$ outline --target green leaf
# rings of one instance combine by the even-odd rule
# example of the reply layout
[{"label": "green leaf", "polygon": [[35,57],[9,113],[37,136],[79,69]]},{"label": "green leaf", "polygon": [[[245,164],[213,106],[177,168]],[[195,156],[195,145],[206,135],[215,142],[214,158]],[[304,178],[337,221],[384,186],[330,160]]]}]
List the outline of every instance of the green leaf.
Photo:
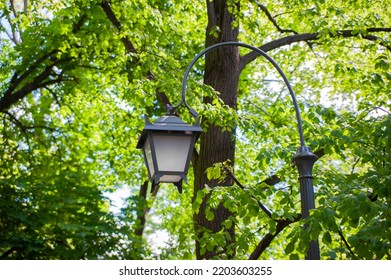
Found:
[{"label": "green leaf", "polygon": [[287,254],[287,255],[293,252],[294,248],[295,248],[294,243],[290,242],[292,243],[288,243],[288,244],[285,248],[285,254]]},{"label": "green leaf", "polygon": [[377,61],[375,65],[375,69],[378,69],[386,71],[390,68],[390,66],[389,62],[385,61],[387,60],[382,59],[378,61]]},{"label": "green leaf", "polygon": [[276,222],[273,220],[269,220],[268,223],[269,227],[269,231],[271,234],[275,234],[276,230]]},{"label": "green leaf", "polygon": [[289,257],[290,260],[299,260],[299,256],[296,254],[291,254]]},{"label": "green leaf", "polygon": [[208,211],[206,214],[206,218],[210,221],[212,221],[215,217],[214,213],[212,211]]},{"label": "green leaf", "polygon": [[323,236],[322,241],[326,244],[331,244],[332,240],[331,236],[329,232],[325,232]]},{"label": "green leaf", "polygon": [[227,219],[229,220],[224,221],[224,224],[227,229],[230,229],[233,225],[233,224],[232,220]]},{"label": "green leaf", "polygon": [[275,220],[279,219],[279,215],[277,213],[273,212],[272,215],[272,219]]}]

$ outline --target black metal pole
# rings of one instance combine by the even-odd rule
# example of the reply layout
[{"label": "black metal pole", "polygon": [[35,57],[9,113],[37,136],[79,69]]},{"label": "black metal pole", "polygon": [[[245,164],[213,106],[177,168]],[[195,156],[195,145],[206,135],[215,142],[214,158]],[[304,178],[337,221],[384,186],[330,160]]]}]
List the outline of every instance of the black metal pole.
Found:
[{"label": "black metal pole", "polygon": [[[293,157],[293,161],[296,165],[299,171],[300,191],[301,198],[302,218],[303,220],[309,216],[309,210],[315,209],[315,202],[313,184],[313,178],[312,174],[313,166],[317,159],[317,156],[311,152],[309,148],[305,146],[302,146],[298,148],[296,155]],[[320,255],[319,244],[317,240],[313,241],[310,241],[308,251],[306,256],[306,260],[320,260]]]}]

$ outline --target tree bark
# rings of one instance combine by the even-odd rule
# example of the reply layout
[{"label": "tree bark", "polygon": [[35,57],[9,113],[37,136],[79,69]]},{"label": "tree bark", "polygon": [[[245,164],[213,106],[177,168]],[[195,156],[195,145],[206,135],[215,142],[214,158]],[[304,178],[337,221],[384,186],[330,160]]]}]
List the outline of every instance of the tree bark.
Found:
[{"label": "tree bark", "polygon": [[[222,182],[218,182],[215,180],[208,180],[205,170],[215,163],[229,160],[233,166],[234,162],[235,142],[235,133],[224,131],[219,127],[211,125],[205,133],[200,137],[200,151],[195,170],[194,196],[200,190],[204,188],[205,184],[213,188],[218,185],[231,186],[233,182],[232,178],[228,177]],[[223,47],[215,50],[207,54],[205,60],[205,66],[204,83],[211,86],[220,93],[220,97],[226,105],[236,109],[237,105],[237,95],[239,76],[239,53],[237,47]],[[206,31],[206,47],[210,46],[217,43],[227,41],[237,41],[238,29],[231,27],[235,17],[227,11],[227,0],[216,0],[214,1],[207,1],[208,19],[208,25]],[[204,231],[219,232],[222,228],[222,223],[233,214],[221,204],[214,212],[214,219],[210,221],[206,219],[205,210],[207,205],[207,201],[210,196],[207,196],[200,207],[198,214],[194,214],[194,223],[197,236],[196,247],[196,251],[197,259],[212,259],[216,254],[216,250],[202,254],[200,253],[201,245],[199,241],[202,237]],[[226,243],[228,247],[234,240],[235,234],[233,225],[228,231],[230,237]],[[211,30],[219,30],[218,36],[211,35]],[[234,257],[234,253],[227,255],[228,258]],[[203,101],[208,103],[212,101],[207,98]]]}]

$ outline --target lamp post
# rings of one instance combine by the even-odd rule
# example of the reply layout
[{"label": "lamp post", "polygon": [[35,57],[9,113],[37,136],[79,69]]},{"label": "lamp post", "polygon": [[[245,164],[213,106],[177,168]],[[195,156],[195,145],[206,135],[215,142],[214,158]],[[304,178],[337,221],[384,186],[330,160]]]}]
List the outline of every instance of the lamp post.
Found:
[{"label": "lamp post", "polygon": [[[183,104],[187,107],[189,111],[197,120],[196,124],[191,126],[183,122],[179,125],[182,129],[174,130],[167,124],[163,124],[165,120],[159,119],[154,126],[147,119],[146,124],[136,148],[143,148],[145,160],[153,187],[160,182],[172,182],[177,185],[179,191],[181,192],[181,182],[186,176],[191,155],[191,151],[194,147],[195,142],[202,130],[199,126],[199,119],[198,115],[194,109],[190,107],[186,101],[186,88],[188,77],[193,66],[197,60],[207,53],[217,48],[228,46],[236,46],[248,48],[254,51],[268,60],[278,72],[282,78],[290,94],[295,111],[300,144],[292,160],[298,168],[299,174],[302,217],[304,219],[309,216],[309,211],[315,207],[312,170],[317,158],[305,144],[300,111],[293,89],[286,76],[280,67],[272,58],[259,48],[239,42],[224,42],[210,46],[202,51],[191,61],[186,70],[182,83],[182,98],[178,105],[173,107],[167,106],[167,116],[173,117],[176,109]],[[188,140],[185,149],[183,144],[182,152],[188,148],[187,160],[181,159],[180,161],[184,164],[180,171],[174,170],[162,169],[160,162],[164,162],[169,160],[157,159],[163,155],[153,154],[158,150],[157,146],[164,140],[153,140],[153,131],[159,131],[160,134],[165,134],[176,133],[192,135],[192,140]],[[320,254],[318,241],[310,241],[309,248],[306,257],[307,260],[320,260]],[[167,148],[172,145],[162,145],[162,151],[166,149],[164,157],[173,159],[178,152],[173,148]],[[174,117],[176,122],[181,119]],[[170,136],[166,136],[167,140],[169,141]]]}]

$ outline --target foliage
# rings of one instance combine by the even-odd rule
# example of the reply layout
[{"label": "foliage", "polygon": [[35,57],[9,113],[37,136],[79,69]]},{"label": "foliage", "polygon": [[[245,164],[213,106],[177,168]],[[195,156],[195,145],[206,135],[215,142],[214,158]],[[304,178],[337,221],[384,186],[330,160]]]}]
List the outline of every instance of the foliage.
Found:
[{"label": "foliage", "polygon": [[[207,19],[206,3],[199,1],[170,1],[148,0],[121,1],[83,0],[55,1],[28,1],[12,0],[0,2],[0,232],[0,257],[14,259],[195,259],[193,217],[206,199],[206,220],[215,220],[215,211],[221,204],[235,214],[223,222],[219,232],[204,231],[199,241],[201,254],[212,250],[214,258],[261,259],[291,259],[304,258],[309,240],[319,239],[322,259],[390,259],[391,177],[390,26],[389,3],[382,1],[256,1],[211,1],[224,3],[235,17],[234,25],[240,29],[238,40],[257,46],[269,52],[289,77],[300,103],[307,145],[320,157],[314,169],[317,208],[306,221],[300,220],[300,204],[297,174],[291,162],[298,140],[295,117],[290,98],[277,73],[262,59],[240,50],[242,61],[237,110],[225,105],[219,93],[201,84],[204,71],[202,62],[196,64],[188,82],[187,100],[200,113],[205,132],[211,125],[223,126],[223,130],[234,131],[236,136],[235,160],[233,169],[226,163],[217,163],[206,170],[209,179],[218,180],[231,176],[236,183],[230,187],[205,188],[193,195],[191,186],[194,179],[192,172],[181,196],[174,186],[162,184],[155,193],[142,192],[147,175],[140,152],[134,148],[143,125],[143,114],[156,117],[162,114],[165,103],[177,104],[180,97],[180,81],[187,65],[204,47]],[[124,187],[131,191],[121,209],[113,212],[108,195]],[[236,233],[234,243],[225,230],[234,229]],[[217,38],[223,30],[216,25],[213,29]],[[190,119],[185,110],[179,109],[180,116]],[[164,241],[158,233],[168,236]],[[205,97],[213,101],[204,104]],[[254,253],[263,246],[259,255]]]}]

